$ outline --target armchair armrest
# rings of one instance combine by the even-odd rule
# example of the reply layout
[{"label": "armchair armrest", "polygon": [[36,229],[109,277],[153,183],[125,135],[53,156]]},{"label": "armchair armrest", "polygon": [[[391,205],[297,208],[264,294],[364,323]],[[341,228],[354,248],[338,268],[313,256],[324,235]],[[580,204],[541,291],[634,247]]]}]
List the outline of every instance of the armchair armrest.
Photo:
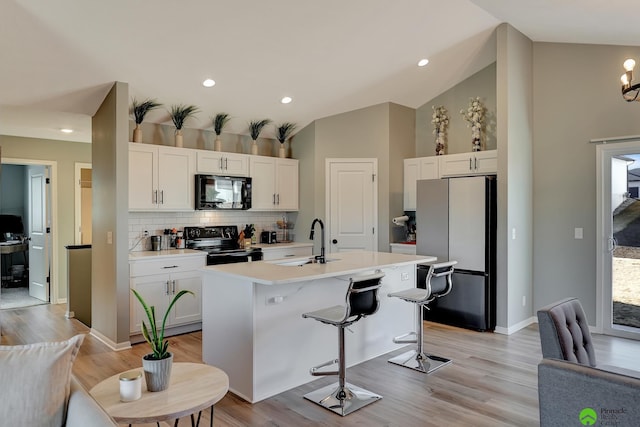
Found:
[{"label": "armchair armrest", "polygon": [[80,427],[93,426],[97,427],[108,426],[110,427],[118,425],[93,398],[73,375],[71,381],[70,393],[67,410],[66,422],[65,426],[70,427]]}]

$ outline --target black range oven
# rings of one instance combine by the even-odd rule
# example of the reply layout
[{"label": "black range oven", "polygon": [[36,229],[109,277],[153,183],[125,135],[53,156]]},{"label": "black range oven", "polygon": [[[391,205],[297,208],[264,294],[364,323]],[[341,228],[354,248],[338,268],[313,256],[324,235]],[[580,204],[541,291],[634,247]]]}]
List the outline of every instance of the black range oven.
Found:
[{"label": "black range oven", "polygon": [[185,243],[185,247],[189,249],[202,250],[207,252],[207,265],[215,265],[233,263],[257,261],[262,260],[263,255],[261,249],[257,248],[240,248],[238,242],[238,230],[237,226],[206,226],[204,227],[184,227]]}]

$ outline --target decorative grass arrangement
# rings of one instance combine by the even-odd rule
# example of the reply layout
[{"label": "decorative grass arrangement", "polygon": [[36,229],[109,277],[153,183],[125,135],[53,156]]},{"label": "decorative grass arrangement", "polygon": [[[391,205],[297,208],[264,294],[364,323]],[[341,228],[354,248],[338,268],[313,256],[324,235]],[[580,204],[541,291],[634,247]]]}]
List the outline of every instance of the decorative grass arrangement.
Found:
[{"label": "decorative grass arrangement", "polygon": [[225,113],[217,113],[213,120],[213,124],[214,130],[217,136],[219,136],[222,132],[227,123],[229,122],[230,118],[229,114]]},{"label": "decorative grass arrangement", "polygon": [[140,102],[133,98],[130,113],[134,116],[134,120],[137,125],[141,124],[143,121],[145,116],[148,112],[161,106],[162,104],[158,103],[155,99],[150,99],[148,98],[141,102]]},{"label": "decorative grass arrangement", "polygon": [[181,130],[183,128],[185,121],[189,118],[194,116],[200,111],[198,107],[194,105],[189,105],[180,104],[171,106],[170,115],[173,122],[177,130]]},{"label": "decorative grass arrangement", "polygon": [[276,138],[282,145],[289,138],[291,134],[296,128],[296,124],[288,122],[285,122],[276,127]]},{"label": "decorative grass arrangement", "polygon": [[256,141],[259,136],[260,133],[265,126],[271,123],[271,119],[264,119],[259,121],[255,120],[250,122],[249,125],[249,130],[252,140]]}]

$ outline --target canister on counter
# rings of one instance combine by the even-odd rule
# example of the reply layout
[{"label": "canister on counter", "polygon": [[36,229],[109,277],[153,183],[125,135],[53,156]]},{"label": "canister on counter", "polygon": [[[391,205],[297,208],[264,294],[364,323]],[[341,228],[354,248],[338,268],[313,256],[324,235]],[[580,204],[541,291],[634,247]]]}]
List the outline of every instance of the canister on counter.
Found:
[{"label": "canister on counter", "polygon": [[142,373],[139,371],[130,371],[123,373],[119,376],[120,394],[120,400],[123,402],[128,402],[137,400],[141,398],[142,386]]}]

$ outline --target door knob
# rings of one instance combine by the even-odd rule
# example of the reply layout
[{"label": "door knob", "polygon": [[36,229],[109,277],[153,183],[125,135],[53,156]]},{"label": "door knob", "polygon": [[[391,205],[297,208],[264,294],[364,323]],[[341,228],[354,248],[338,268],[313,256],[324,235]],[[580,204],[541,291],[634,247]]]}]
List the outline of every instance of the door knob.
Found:
[{"label": "door knob", "polygon": [[333,239],[332,242],[333,244],[337,244],[338,243],[337,239]]}]

